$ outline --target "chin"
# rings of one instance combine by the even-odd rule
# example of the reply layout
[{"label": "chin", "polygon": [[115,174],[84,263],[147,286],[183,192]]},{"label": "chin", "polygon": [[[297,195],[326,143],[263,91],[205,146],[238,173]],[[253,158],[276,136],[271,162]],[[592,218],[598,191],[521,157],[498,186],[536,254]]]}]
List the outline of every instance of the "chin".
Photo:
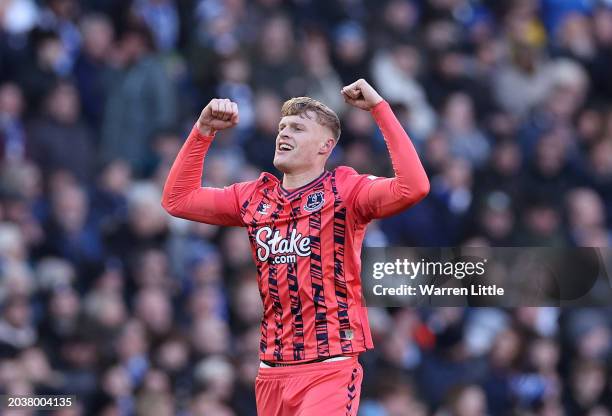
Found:
[{"label": "chin", "polygon": [[292,166],[291,162],[282,156],[275,156],[273,163],[276,169],[283,173],[288,173],[292,170]]},{"label": "chin", "polygon": [[287,173],[291,170],[289,164],[285,162],[277,161],[275,157],[273,164],[277,170],[278,168],[278,170],[283,173]]}]

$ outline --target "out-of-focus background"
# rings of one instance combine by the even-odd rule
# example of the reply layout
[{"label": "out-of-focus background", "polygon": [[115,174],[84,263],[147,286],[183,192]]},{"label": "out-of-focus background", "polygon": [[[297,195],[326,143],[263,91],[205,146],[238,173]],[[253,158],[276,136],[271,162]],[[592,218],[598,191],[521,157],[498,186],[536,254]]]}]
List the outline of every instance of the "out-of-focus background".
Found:
[{"label": "out-of-focus background", "polygon": [[[418,149],[433,185],[429,197],[408,212],[370,225],[366,246],[441,246],[467,244],[507,246],[609,246],[612,228],[612,1],[582,0],[82,0],[0,0],[0,391],[15,394],[76,394],[80,405],[55,415],[255,415],[254,392],[261,306],[245,231],[171,219],[160,207],[161,188],[173,159],[203,106],[213,97],[228,97],[239,103],[241,125],[218,136],[206,162],[205,185],[220,186],[257,177],[260,170],[273,170],[271,163],[281,102],[292,96],[307,95],[320,99],[340,114],[344,130],[330,165],[348,164],[363,173],[392,174],[383,140],[367,112],[346,108],[339,92],[341,87],[363,76],[391,103]],[[362,356],[365,373],[360,416],[612,415],[612,309],[498,308],[369,309],[377,349]]]}]

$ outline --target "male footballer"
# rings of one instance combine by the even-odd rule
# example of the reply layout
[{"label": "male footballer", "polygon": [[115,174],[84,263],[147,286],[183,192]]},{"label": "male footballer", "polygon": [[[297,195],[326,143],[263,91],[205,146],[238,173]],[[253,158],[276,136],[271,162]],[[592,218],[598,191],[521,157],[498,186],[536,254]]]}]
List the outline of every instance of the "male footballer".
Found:
[{"label": "male footballer", "polygon": [[307,97],[292,98],[282,105],[273,165],[283,173],[282,181],[269,173],[263,172],[257,180],[234,184],[222,189],[201,187],[204,159],[217,131],[233,127],[240,121],[237,105],[226,99],[214,99],[204,108],[172,167],[164,188],[162,205],[173,216],[211,224],[246,227],[258,273],[258,284],[264,308],[259,349],[261,362],[255,386],[258,414],[264,416],[357,415],[363,371],[357,359],[360,353],[373,347],[366,309],[362,299],[360,275],[360,252],[367,224],[372,220],[395,214],[406,209],[426,196],[429,190],[429,181],[411,141],[386,102],[365,80],[361,79],[341,89],[345,101],[353,106],[370,112],[384,136],[396,177],[383,178],[358,173],[350,167],[342,166],[331,171],[325,170],[326,163],[341,134],[338,115],[324,104]]}]

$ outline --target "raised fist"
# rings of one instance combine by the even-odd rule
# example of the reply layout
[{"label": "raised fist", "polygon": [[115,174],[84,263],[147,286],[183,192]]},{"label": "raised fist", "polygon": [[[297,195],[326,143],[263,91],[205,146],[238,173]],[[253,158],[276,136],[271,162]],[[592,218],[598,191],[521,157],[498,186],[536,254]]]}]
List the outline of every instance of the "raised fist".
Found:
[{"label": "raised fist", "polygon": [[341,92],[344,98],[345,102],[355,107],[369,111],[377,104],[384,100],[383,99],[370,84],[363,79],[360,79],[351,84],[342,88]]},{"label": "raised fist", "polygon": [[238,105],[228,99],[212,99],[202,111],[196,124],[201,134],[211,136],[217,131],[233,127],[238,123],[239,119]]}]

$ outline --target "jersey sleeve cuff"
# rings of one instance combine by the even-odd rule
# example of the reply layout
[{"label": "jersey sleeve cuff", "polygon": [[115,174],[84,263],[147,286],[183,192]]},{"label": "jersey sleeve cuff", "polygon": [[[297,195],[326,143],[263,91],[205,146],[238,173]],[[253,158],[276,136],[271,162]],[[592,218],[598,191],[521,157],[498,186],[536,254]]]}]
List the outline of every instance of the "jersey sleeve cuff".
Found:
[{"label": "jersey sleeve cuff", "polygon": [[194,140],[201,141],[209,142],[213,140],[215,135],[204,135],[200,132],[196,125],[194,125],[189,135],[189,138]]},{"label": "jersey sleeve cuff", "polygon": [[388,114],[391,110],[389,103],[385,100],[382,100],[382,101],[375,105],[370,111],[373,117],[378,120],[379,119],[385,114]]}]

